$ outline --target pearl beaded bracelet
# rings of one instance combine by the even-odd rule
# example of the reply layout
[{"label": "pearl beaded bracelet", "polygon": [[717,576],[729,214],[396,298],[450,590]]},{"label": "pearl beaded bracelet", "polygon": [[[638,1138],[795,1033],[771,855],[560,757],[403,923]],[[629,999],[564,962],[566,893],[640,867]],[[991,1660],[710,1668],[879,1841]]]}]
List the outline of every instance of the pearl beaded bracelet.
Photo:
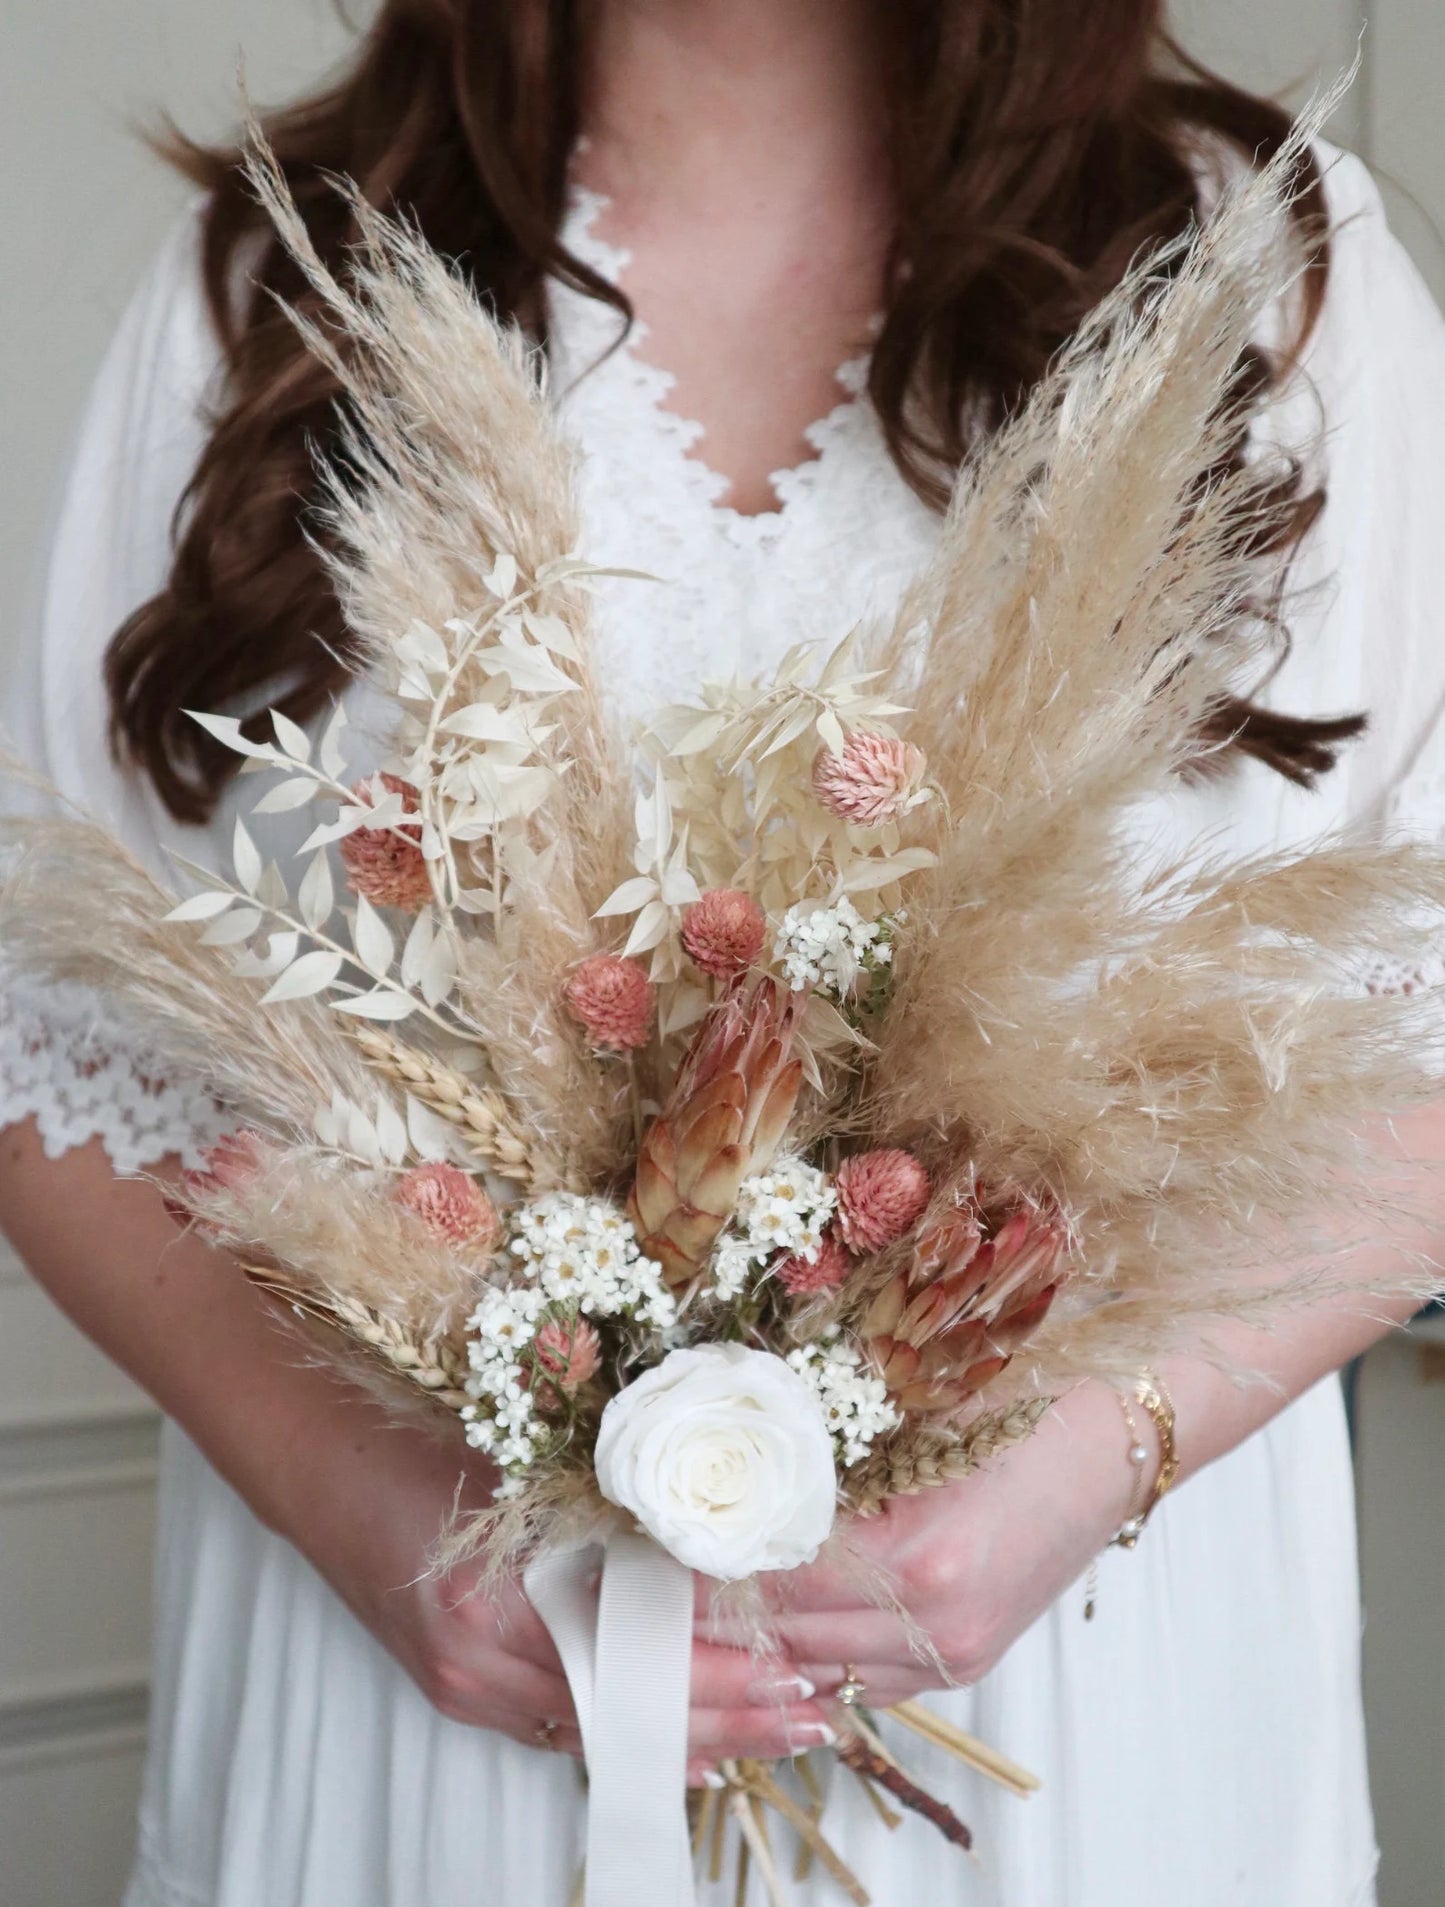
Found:
[{"label": "pearl beaded bracelet", "polygon": [[1136,1381],[1134,1399],[1150,1418],[1160,1439],[1161,1465],[1151,1489],[1144,1474],[1150,1452],[1141,1440],[1140,1429],[1129,1398],[1120,1399],[1131,1437],[1128,1457],[1136,1472],[1130,1512],[1112,1540],[1112,1546],[1133,1550],[1156,1506],[1172,1486],[1178,1474],[1179,1464],[1176,1440],[1176,1413],[1167,1389],[1155,1374],[1144,1370]]}]

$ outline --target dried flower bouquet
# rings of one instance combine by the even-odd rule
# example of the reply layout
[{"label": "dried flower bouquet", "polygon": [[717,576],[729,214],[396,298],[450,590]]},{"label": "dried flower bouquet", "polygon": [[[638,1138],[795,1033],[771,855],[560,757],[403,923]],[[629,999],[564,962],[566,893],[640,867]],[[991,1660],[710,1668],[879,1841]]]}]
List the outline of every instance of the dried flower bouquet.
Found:
[{"label": "dried flower bouquet", "polygon": [[[176,1204],[391,1395],[451,1426],[497,1467],[496,1504],[448,1540],[509,1571],[609,1520],[642,1529],[678,1563],[727,1582],[800,1564],[892,1495],[947,1482],[1030,1431],[1056,1395],[1084,1376],[1126,1374],[1230,1318],[1309,1298],[1321,1275],[1252,1272],[1261,1226],[1312,1227],[1330,1202],[1360,1217],[1359,1130],[1434,1093],[1432,996],[1373,997],[1354,981],[1372,953],[1406,957],[1439,928],[1445,861],[1420,847],[1347,844],[1261,861],[1137,869],[1120,839],[1127,812],[1194,762],[1202,720],[1269,649],[1252,536],[1261,473],[1229,467],[1239,353],[1292,276],[1282,212],[1296,150],[1234,190],[1193,242],[1139,266],[959,483],[934,562],[892,621],[655,715],[636,749],[618,737],[598,685],[568,448],[551,421],[540,367],[412,232],[352,200],[364,241],[345,285],[323,268],[263,150],[252,177],[328,312],[302,328],[346,391],[325,542],[360,660],[396,711],[384,761],[358,775],[343,707],[318,735],[201,712],[195,719],[271,780],[256,812],[316,811],[294,888],[237,821],[231,879],[193,868],[194,891],[177,903],[99,827],[77,817],[5,823],[14,859],[0,922],[11,967],[101,986],[152,1038],[158,1064],[203,1079],[234,1114],[237,1133],[176,1188]],[[748,1764],[723,1800],[757,1854],[756,1802],[779,1807],[837,1872],[815,1815]],[[864,1718],[843,1751],[860,1775],[963,1830],[909,1786]]]}]

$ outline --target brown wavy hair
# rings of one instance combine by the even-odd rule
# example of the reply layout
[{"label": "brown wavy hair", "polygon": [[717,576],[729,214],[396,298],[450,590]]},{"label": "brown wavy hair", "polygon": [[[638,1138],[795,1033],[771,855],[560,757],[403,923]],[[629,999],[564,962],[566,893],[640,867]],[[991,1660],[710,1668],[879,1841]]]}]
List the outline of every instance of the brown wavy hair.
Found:
[{"label": "brown wavy hair", "polygon": [[[1161,0],[892,0],[878,8],[897,208],[883,325],[872,357],[870,392],[897,467],[921,495],[940,504],[973,436],[994,427],[1025,398],[1059,347],[1144,245],[1179,233],[1198,212],[1200,144],[1225,144],[1253,159],[1276,152],[1289,127],[1285,113],[1194,66],[1163,33]],[[267,699],[303,723],[335,696],[346,678],[347,638],[340,610],[314,546],[315,453],[333,431],[334,380],[304,348],[272,294],[310,311],[316,303],[243,183],[236,150],[204,148],[170,132],[167,155],[207,191],[201,250],[205,289],[228,375],[225,399],[176,518],[174,562],[166,588],[121,626],[106,658],[114,746],[144,771],[178,820],[205,821],[237,760],[181,715],[184,708],[252,710]],[[551,273],[631,316],[625,297],[560,246],[569,161],[579,130],[586,0],[388,0],[336,84],[270,117],[265,129],[322,256],[341,270],[354,232],[333,175],[351,176],[371,203],[410,214],[433,246],[463,267],[497,312],[545,340],[544,282]],[[1254,755],[1301,784],[1325,770],[1361,720],[1305,721],[1239,699],[1217,709],[1203,740],[1209,749]],[[1318,314],[1328,264],[1322,181],[1306,160],[1294,213],[1308,256],[1299,342]],[[1323,501],[1293,473],[1273,486],[1261,548],[1288,555]],[[1262,399],[1281,368],[1257,353],[1239,366],[1242,386]],[[1284,565],[1277,563],[1268,613],[1278,613]]]}]

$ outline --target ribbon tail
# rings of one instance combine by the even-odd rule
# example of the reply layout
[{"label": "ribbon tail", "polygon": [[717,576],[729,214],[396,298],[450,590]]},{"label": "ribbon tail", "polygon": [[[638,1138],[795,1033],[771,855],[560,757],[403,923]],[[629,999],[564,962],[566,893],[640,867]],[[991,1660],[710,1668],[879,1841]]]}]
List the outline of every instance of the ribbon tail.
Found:
[{"label": "ribbon tail", "polygon": [[590,1786],[585,1907],[694,1907],[693,1863],[685,1803],[693,1607],[693,1575],[647,1537],[614,1528],[603,1549],[601,1591],[595,1606],[589,1588],[598,1553],[596,1543],[541,1555],[526,1569],[524,1587],[559,1649],[581,1724]]}]

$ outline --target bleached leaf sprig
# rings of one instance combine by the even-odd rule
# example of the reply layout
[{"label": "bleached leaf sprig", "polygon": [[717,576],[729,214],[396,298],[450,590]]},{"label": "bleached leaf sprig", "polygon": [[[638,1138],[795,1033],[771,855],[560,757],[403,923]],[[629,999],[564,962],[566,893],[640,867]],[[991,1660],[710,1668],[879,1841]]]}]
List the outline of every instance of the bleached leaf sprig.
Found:
[{"label": "bleached leaf sprig", "polygon": [[[449,619],[440,631],[415,619],[391,645],[389,688],[401,712],[391,773],[348,786],[342,739],[347,717],[339,705],[317,742],[281,712],[271,711],[275,741],[251,739],[236,718],[197,711],[193,718],[215,738],[245,758],[248,771],[275,771],[279,780],[253,806],[257,814],[288,812],[322,800],[336,803],[333,814],[318,821],[297,852],[312,856],[293,897],[276,866],[264,863],[244,820],[237,819],[232,846],[234,882],[218,881],[193,867],[205,890],[182,903],[171,918],[200,922],[205,943],[235,947],[238,971],[268,983],[265,1005],[329,993],[337,1010],[373,1020],[400,1022],[418,1013],[453,1037],[474,1037],[476,1030],[452,1000],[463,952],[453,913],[498,916],[506,905],[510,865],[536,859],[531,829],[569,767],[549,713],[580,686],[567,669],[579,653],[568,621],[550,601],[553,590],[576,589],[597,572],[574,558],[551,561],[524,587],[515,560],[503,552],[484,579],[489,601],[469,617]],[[345,934],[336,930],[336,887],[327,849],[390,837],[393,858],[411,856],[418,872],[409,901],[388,888],[382,897],[416,911],[402,942],[358,881],[353,908],[343,910]]]},{"label": "bleached leaf sprig", "polygon": [[909,818],[933,800],[927,786],[909,787],[878,825],[864,825],[824,804],[814,788],[814,768],[821,757],[842,758],[857,737],[905,748],[893,721],[909,712],[884,693],[877,672],[856,667],[857,633],[841,642],[819,668],[815,645],[799,645],[785,656],[770,681],[711,684],[703,691],[702,707],[669,707],[654,721],[647,740],[668,788],[677,826],[690,840],[693,871],[703,886],[731,885],[747,890],[775,917],[809,895],[832,901],[847,895],[896,901],[896,884],[933,863],[936,855]]},{"label": "bleached leaf sprig", "polygon": [[658,771],[651,792],[637,795],[634,811],[636,838],[633,876],[619,884],[596,911],[595,918],[635,917],[622,952],[625,957],[651,955],[650,974],[654,982],[676,982],[684,970],[685,958],[680,939],[681,911],[700,900],[702,891],[689,864],[689,830],[676,828],[672,800],[666,777]]},{"label": "bleached leaf sprig", "polygon": [[337,813],[312,829],[296,852],[308,861],[294,894],[276,863],[265,861],[243,817],[236,817],[232,840],[232,880],[176,857],[201,885],[169,912],[167,920],[197,923],[203,944],[231,949],[236,972],[267,984],[260,1001],[266,1007],[326,994],[337,1011],[365,1019],[398,1023],[417,1013],[450,1038],[471,1040],[474,1030],[451,1000],[456,977],[456,948],[437,909],[422,907],[402,933],[362,891],[355,891],[352,905],[340,904],[328,849],[364,835],[391,839],[411,855],[425,854],[424,823],[407,809],[403,795],[380,776],[349,786],[344,779],[344,709],[338,707],[315,746],[299,726],[273,711],[274,744],[247,738],[234,718],[198,714],[195,719],[225,745],[246,756],[248,769],[276,771],[283,777],[254,804],[253,813],[279,813],[321,800],[335,800]]}]

